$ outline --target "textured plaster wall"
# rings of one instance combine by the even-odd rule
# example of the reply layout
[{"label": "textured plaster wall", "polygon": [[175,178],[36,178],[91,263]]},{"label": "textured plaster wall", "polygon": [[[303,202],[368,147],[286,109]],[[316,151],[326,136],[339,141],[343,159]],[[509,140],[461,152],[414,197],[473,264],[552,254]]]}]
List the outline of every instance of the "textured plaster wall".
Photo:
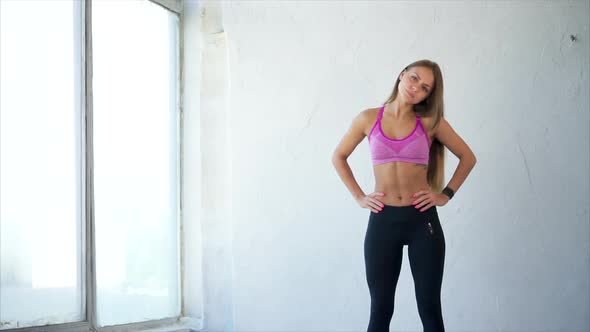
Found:
[{"label": "textured plaster wall", "polygon": [[[209,50],[203,48],[203,66],[208,53],[217,71],[202,70],[200,144],[202,163],[202,202],[204,309],[208,331],[366,331],[370,301],[364,273],[363,247],[368,211],[357,207],[329,162],[333,150],[355,115],[365,108],[379,106],[387,97],[400,70],[415,59],[428,58],[440,63],[445,81],[446,118],[477,155],[478,164],[452,201],[439,212],[447,243],[442,302],[447,331],[586,331],[590,330],[589,167],[589,3],[585,1],[433,2],[363,1],[230,1],[210,3],[220,31],[204,31],[211,36],[222,31]],[[405,248],[391,328],[395,331],[422,331]],[[349,159],[357,180],[366,192],[372,191],[374,183],[366,139]],[[449,151],[446,166],[447,182],[459,162]],[[224,68],[221,48],[225,47],[228,67]],[[204,87],[210,83],[222,90]]]}]

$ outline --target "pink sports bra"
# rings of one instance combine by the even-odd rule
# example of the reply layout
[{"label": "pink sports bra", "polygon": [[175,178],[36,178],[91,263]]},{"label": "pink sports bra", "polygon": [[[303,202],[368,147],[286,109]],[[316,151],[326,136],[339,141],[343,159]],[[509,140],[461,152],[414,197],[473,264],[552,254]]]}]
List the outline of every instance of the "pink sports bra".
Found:
[{"label": "pink sports bra", "polygon": [[384,110],[384,105],[380,110],[376,121],[368,137],[373,165],[377,165],[397,161],[422,164],[428,164],[429,160],[429,156],[430,144],[428,136],[420,121],[420,117],[416,114],[416,124],[414,129],[407,137],[400,139],[393,139],[386,136],[382,130],[381,121]]}]

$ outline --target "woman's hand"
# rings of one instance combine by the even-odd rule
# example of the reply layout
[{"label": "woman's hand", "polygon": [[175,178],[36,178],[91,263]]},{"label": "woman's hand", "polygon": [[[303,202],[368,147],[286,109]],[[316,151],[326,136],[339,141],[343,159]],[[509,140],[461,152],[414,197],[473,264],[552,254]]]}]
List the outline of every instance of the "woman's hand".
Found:
[{"label": "woman's hand", "polygon": [[377,196],[383,196],[386,194],[379,192],[373,192],[373,193],[363,196],[357,199],[357,203],[363,208],[367,208],[374,212],[375,213],[377,213],[383,209],[384,205],[384,204],[377,199]]},{"label": "woman's hand", "polygon": [[441,193],[436,193],[429,191],[423,190],[416,193],[412,196],[416,198],[412,204],[418,209],[422,212],[426,210],[435,205],[438,206],[443,206],[449,201],[449,197]]}]

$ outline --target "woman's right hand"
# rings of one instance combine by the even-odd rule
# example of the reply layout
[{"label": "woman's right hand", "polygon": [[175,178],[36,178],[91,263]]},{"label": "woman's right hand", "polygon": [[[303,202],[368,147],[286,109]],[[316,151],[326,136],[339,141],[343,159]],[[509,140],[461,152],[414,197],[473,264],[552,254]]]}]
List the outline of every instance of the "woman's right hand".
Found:
[{"label": "woman's right hand", "polygon": [[373,193],[363,196],[357,199],[357,203],[358,203],[360,207],[370,209],[372,212],[377,213],[383,209],[384,205],[382,202],[377,199],[377,197],[381,197],[385,195],[384,193],[378,192],[373,192]]}]

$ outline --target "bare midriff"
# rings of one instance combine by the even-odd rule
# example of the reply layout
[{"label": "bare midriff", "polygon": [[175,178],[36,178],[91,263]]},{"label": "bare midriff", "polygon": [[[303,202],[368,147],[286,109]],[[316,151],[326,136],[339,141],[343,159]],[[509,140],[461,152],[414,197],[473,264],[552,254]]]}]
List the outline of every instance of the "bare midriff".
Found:
[{"label": "bare midriff", "polygon": [[411,205],[416,198],[411,197],[413,194],[421,190],[430,190],[427,180],[427,165],[418,164],[403,162],[391,162],[374,166],[375,184],[375,192],[381,192],[386,195],[378,198],[383,204],[394,206],[406,206]]}]

